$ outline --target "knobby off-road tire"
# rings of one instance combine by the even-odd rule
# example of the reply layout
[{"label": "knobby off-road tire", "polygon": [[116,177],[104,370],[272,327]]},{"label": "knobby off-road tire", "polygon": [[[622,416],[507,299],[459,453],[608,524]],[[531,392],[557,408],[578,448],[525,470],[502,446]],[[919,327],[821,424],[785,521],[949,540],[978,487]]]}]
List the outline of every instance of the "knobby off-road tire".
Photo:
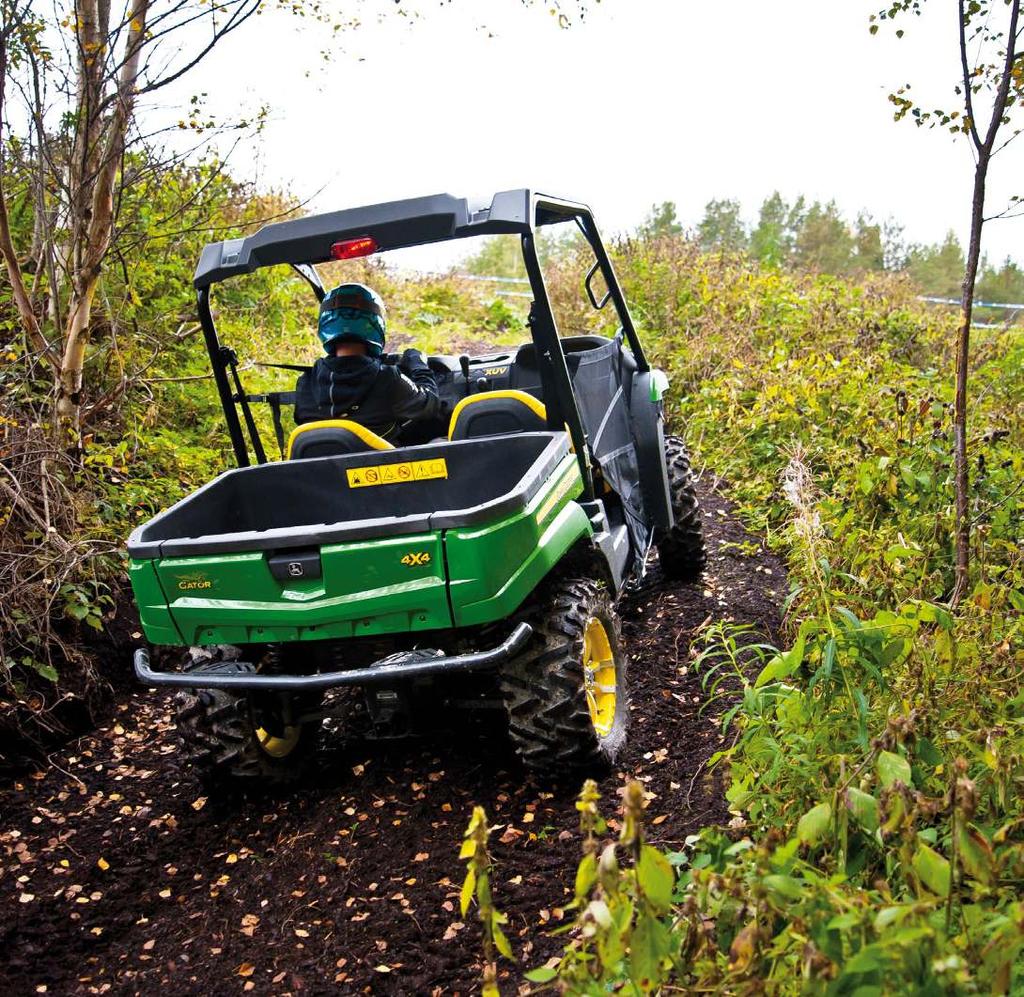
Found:
[{"label": "knobby off-road tire", "polygon": [[[207,787],[256,788],[293,782],[304,773],[317,747],[318,725],[305,724],[290,728],[285,738],[272,738],[256,726],[248,697],[244,693],[215,689],[179,691],[175,698],[175,718],[182,745],[181,762]],[[251,673],[256,670],[252,664],[233,661],[215,661],[190,668],[194,672]]]},{"label": "knobby off-road tire", "polygon": [[[534,606],[521,616],[535,629],[529,647],[500,672],[500,685],[508,716],[510,737],[526,768],[551,774],[570,768],[606,766],[614,762],[625,743],[629,719],[626,655],[622,653],[619,619],[606,589],[589,579],[556,577],[537,590]],[[614,704],[605,703],[597,722],[592,709],[596,674],[601,676],[603,688],[614,683]],[[596,672],[585,663],[586,653],[602,640],[604,634],[604,667]]]},{"label": "knobby off-road tire", "polygon": [[700,578],[706,565],[706,549],[703,534],[701,513],[694,478],[685,444],[679,437],[667,436],[665,440],[665,452],[668,473],[674,525],[658,539],[657,544],[662,572],[669,579],[680,581],[694,581]]}]

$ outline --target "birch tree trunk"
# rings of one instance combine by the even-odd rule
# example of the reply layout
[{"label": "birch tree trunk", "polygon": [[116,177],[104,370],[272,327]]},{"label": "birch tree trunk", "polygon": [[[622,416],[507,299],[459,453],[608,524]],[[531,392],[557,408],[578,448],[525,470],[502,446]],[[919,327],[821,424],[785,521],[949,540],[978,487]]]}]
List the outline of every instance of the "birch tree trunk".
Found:
[{"label": "birch tree trunk", "polygon": [[104,112],[103,87],[104,48],[109,28],[109,1],[83,0],[80,8],[79,109],[80,130],[72,176],[73,225],[71,258],[73,267],[72,290],[63,337],[64,345],[57,385],[56,411],[60,425],[77,435],[80,430],[83,375],[93,303],[104,260],[113,233],[115,183],[125,149],[127,130],[132,120],[138,72],[150,0],[134,0],[130,11],[125,54],[109,114]]}]

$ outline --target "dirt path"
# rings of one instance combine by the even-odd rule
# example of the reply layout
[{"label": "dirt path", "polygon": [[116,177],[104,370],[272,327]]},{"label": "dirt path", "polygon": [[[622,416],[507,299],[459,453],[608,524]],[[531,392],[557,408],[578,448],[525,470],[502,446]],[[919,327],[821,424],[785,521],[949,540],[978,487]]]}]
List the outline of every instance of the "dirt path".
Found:
[{"label": "dirt path", "polygon": [[[288,797],[232,802],[205,797],[194,782],[177,774],[169,699],[139,691],[118,707],[116,722],[51,757],[54,764],[0,790],[0,993],[274,994],[343,992],[466,993],[474,989],[479,934],[471,913],[464,926],[458,914],[459,842],[473,804],[483,804],[495,826],[496,893],[524,968],[540,963],[559,947],[546,930],[557,926],[571,886],[579,849],[573,800],[580,780],[545,787],[522,773],[500,732],[451,734],[440,739],[352,745],[325,754],[316,783]],[[786,586],[782,565],[739,526],[721,497],[705,494],[703,501],[711,564],[703,585],[672,589],[655,577],[645,591],[623,606],[624,632],[632,659],[633,711],[631,740],[619,770],[602,781],[606,813],[611,813],[624,775],[640,778],[651,793],[652,838],[676,846],[692,831],[725,817],[718,778],[705,776],[704,764],[721,741],[713,714],[700,714],[701,686],[689,666],[689,635],[707,619],[733,618],[773,632]]]}]

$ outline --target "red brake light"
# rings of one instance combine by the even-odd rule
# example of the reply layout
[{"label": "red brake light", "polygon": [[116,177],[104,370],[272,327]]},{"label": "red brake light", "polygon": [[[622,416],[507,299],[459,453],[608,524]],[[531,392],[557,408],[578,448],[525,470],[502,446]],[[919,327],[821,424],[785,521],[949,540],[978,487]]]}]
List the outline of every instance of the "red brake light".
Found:
[{"label": "red brake light", "polygon": [[374,238],[367,236],[357,238],[334,243],[331,247],[330,254],[333,260],[346,260],[370,255],[378,251],[378,246]]}]

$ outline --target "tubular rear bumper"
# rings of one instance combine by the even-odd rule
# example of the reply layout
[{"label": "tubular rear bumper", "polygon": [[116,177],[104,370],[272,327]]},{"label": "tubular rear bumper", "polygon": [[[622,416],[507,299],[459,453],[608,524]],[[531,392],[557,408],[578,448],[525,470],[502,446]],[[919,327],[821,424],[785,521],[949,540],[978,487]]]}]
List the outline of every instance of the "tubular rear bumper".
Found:
[{"label": "tubular rear bumper", "polygon": [[140,647],[134,653],[134,669],[137,678],[146,686],[170,686],[196,689],[201,688],[284,691],[309,691],[345,686],[366,686],[451,672],[481,670],[497,666],[512,657],[525,647],[533,631],[527,623],[519,623],[504,642],[492,649],[451,656],[441,656],[426,660],[379,663],[363,668],[310,675],[271,675],[206,672],[159,672],[150,667],[149,650]]}]

